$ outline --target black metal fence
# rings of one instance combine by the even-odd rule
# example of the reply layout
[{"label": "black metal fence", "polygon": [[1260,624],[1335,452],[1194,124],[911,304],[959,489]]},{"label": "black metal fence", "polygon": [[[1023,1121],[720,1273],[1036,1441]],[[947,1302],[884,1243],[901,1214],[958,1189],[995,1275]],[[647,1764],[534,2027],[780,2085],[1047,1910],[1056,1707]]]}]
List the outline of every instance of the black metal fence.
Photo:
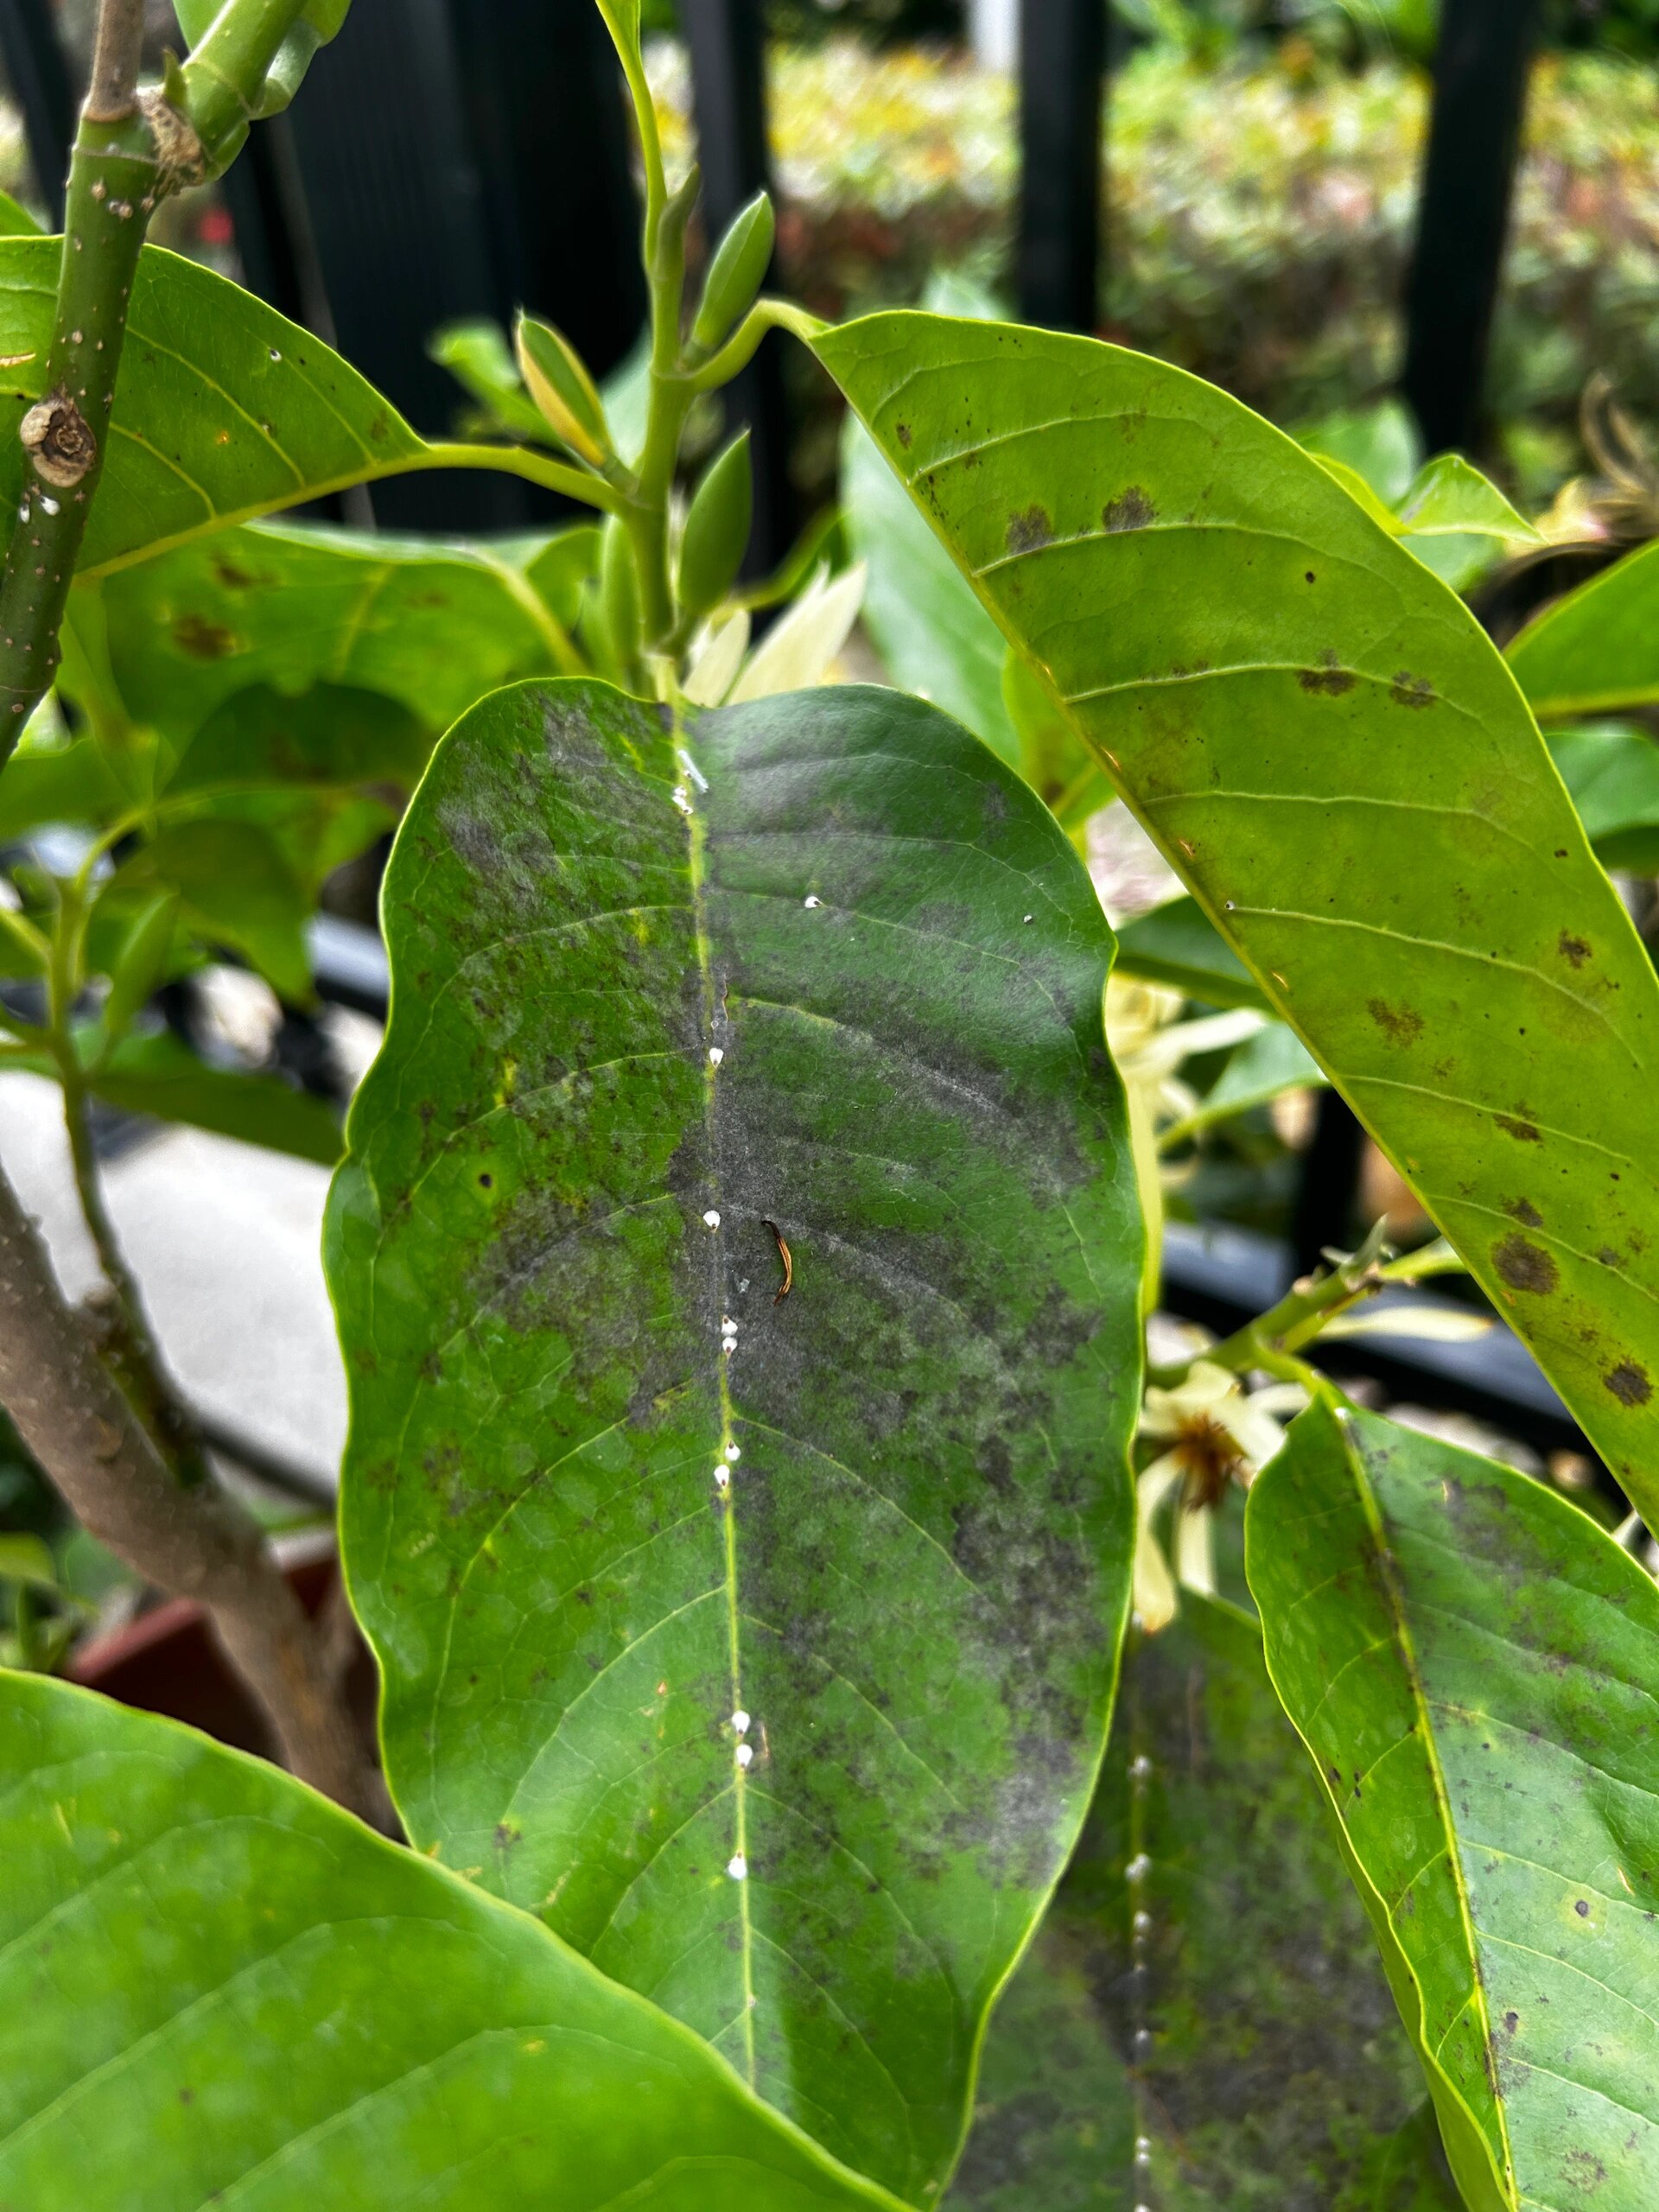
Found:
[{"label": "black metal fence", "polygon": [[[423,430],[445,430],[454,389],[425,353],[429,334],[444,321],[479,314],[506,322],[521,301],[556,316],[601,374],[626,354],[640,327],[645,301],[633,246],[638,216],[617,70],[593,0],[355,0],[343,33],[318,58],[292,113],[259,125],[225,187],[247,281],[283,311],[334,343]],[[1403,391],[1431,451],[1479,445],[1484,378],[1540,0],[1444,0],[1433,100],[1403,314]],[[1110,202],[1105,0],[1022,0],[1019,111],[1022,180],[1014,277],[1021,317],[1052,327],[1096,327],[1103,212],[1110,262]],[[1223,1321],[1256,1309],[1328,1245],[1352,1243],[1363,1140],[1345,1104],[1325,1093],[1305,1158],[1288,1250],[1208,1255],[1178,1241],[1170,1251],[1170,1298],[1179,1309]],[[711,235],[769,178],[762,0],[681,0]],[[0,56],[21,110],[41,197],[53,205],[67,166],[77,73],[60,41],[51,0],[0,0]],[[521,527],[545,512],[535,491],[505,478],[440,474],[376,487],[373,516],[384,527],[480,531]],[[756,569],[774,565],[794,532],[785,387],[775,337],[730,396],[753,430],[757,480]],[[1494,1414],[1543,1445],[1573,1444],[1577,1432],[1534,1369],[1525,1389],[1483,1368],[1478,1351],[1418,1374],[1424,1390]],[[364,1005],[362,977],[319,944],[323,994]]]}]

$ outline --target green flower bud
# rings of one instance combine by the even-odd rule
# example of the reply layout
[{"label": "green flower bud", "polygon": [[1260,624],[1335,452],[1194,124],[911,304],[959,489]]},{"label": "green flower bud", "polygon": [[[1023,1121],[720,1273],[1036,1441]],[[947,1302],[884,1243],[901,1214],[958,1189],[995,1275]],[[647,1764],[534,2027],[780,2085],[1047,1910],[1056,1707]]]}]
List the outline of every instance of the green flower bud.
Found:
[{"label": "green flower bud", "polygon": [[720,344],[753,303],[771,261],[775,230],[773,210],[768,194],[762,190],[737,214],[720,243],[709,267],[692,334],[695,344],[711,350]]},{"label": "green flower bud", "polygon": [[701,172],[695,162],[679,188],[669,196],[659,219],[653,264],[654,273],[659,281],[671,278],[677,283],[683,268],[683,242],[688,222],[700,190]]},{"label": "green flower bud", "polygon": [[516,346],[518,362],[526,386],[540,413],[563,442],[594,467],[601,467],[612,456],[613,446],[601,398],[590,375],[569,342],[555,328],[521,314],[517,326]]},{"label": "green flower bud", "polygon": [[679,597],[685,610],[698,617],[708,613],[725,597],[736,577],[749,537],[753,504],[753,485],[748,431],[745,430],[721,452],[706,471],[694,495],[685,523],[679,560]]}]

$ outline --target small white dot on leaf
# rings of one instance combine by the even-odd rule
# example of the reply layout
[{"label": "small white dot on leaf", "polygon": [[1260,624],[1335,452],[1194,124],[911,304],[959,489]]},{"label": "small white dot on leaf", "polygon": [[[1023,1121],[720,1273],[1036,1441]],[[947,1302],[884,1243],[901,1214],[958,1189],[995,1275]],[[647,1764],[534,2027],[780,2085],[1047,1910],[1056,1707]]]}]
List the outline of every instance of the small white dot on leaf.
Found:
[{"label": "small white dot on leaf", "polygon": [[719,1228],[721,1217],[717,1210],[711,1209],[705,1211],[702,1217],[705,1225],[712,1230]]},{"label": "small white dot on leaf", "polygon": [[738,1853],[729,1860],[726,1870],[730,1878],[740,1882],[746,1879],[748,1872],[747,1859],[743,1853]]}]

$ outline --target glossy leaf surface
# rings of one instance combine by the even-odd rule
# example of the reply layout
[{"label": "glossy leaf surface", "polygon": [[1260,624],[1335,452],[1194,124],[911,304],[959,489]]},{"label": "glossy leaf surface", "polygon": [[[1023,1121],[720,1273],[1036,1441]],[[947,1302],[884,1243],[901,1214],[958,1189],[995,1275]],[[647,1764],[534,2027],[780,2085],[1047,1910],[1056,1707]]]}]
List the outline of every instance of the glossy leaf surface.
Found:
[{"label": "glossy leaf surface", "polygon": [[1506,654],[1512,671],[1541,721],[1563,720],[1649,703],[1659,696],[1659,546],[1650,543],[1637,549],[1555,601],[1514,639]]},{"label": "glossy leaf surface", "polygon": [[1659,1897],[1659,1592],[1637,1563],[1573,1505],[1526,1477],[1365,1413],[1337,1413],[1321,1402],[1304,1415],[1252,1491],[1247,1524],[1249,1582],[1263,1618],[1268,1668],[1334,1808],[1408,2030],[1418,2039],[1452,2162],[1471,2210],[1643,2212],[1659,2199],[1659,2023],[1655,2022],[1655,1919]]},{"label": "glossy leaf surface", "polygon": [[177,1727],[41,1676],[0,1676],[0,1762],[6,1878],[0,1889],[0,2202],[36,2212],[174,2212],[213,2203],[249,2212],[365,2204],[467,2212],[486,2204],[579,2212],[627,2202],[672,2212],[841,2212],[892,2202],[843,2171],[755,2103],[733,2075],[676,2024],[602,1978],[531,1920],[369,1832],[283,1774]]},{"label": "glossy leaf surface", "polygon": [[1141,2203],[1184,2212],[1456,2212],[1433,2128],[1413,2125],[1423,2089],[1411,2044],[1397,2022],[1367,1920],[1346,1877],[1318,1783],[1265,1675],[1258,1628],[1230,1606],[1184,1592],[1177,1621],[1127,1653],[1110,1746],[1084,1836],[1042,1928],[996,2012],[987,2044],[976,2126],[948,2201],[969,2212],[1131,2212]]},{"label": "glossy leaf surface", "polygon": [[901,314],[877,315],[823,335],[816,347],[1007,632],[1037,666],[1211,917],[1424,1200],[1634,1497],[1659,1507],[1659,1198],[1652,1134],[1659,979],[1585,836],[1514,683],[1466,607],[1358,509],[1311,456],[1230,397],[1179,371],[1087,339]]},{"label": "glossy leaf surface", "polygon": [[[380,474],[415,459],[422,444],[390,404],[326,346],[226,279],[159,248],[145,248],[134,284],[107,460],[85,541],[80,573],[96,573],[232,522]],[[0,485],[15,502],[23,461],[16,431],[25,409],[39,397],[55,298],[59,240],[14,237],[0,239],[0,354],[24,359],[0,373]]]},{"label": "glossy leaf surface", "polygon": [[1089,881],[1052,819],[987,749],[933,709],[890,691],[838,688],[709,713],[685,735],[600,683],[519,685],[482,703],[442,743],[400,834],[385,894],[394,1007],[386,1047],[355,1103],[327,1240],[353,1403],[343,1524],[354,1599],[382,1659],[389,1778],[415,1840],[545,1918],[600,1965],[692,2024],[836,2154],[922,2202],[955,2157],[982,2019],[1077,1833],[1104,1732],[1131,1555],[1125,1440],[1137,1398],[1140,1230],[1121,1091],[1103,1048],[1101,998],[1111,940]]},{"label": "glossy leaf surface", "polygon": [[130,718],[176,736],[188,736],[235,695],[262,685],[291,698],[320,683],[379,694],[405,708],[433,737],[486,692],[517,677],[553,669],[560,638],[539,595],[519,569],[485,551],[429,541],[370,537],[275,523],[236,530],[176,550],[76,592],[73,620],[102,635],[106,664]]}]

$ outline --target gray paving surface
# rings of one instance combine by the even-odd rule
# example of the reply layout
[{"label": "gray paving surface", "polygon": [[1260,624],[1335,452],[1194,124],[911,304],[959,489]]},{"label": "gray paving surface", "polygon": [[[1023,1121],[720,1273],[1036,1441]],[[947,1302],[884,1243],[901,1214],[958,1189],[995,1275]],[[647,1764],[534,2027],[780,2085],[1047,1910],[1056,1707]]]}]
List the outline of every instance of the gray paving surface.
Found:
[{"label": "gray paving surface", "polygon": [[[149,1136],[105,1167],[109,1206],[174,1370],[195,1405],[294,1465],[331,1478],[337,1468],[346,1430],[346,1388],[321,1271],[319,1236],[329,1175],[321,1167],[194,1131],[166,1128]],[[96,1262],[78,1209],[55,1087],[35,1077],[0,1075],[0,1155],[29,1209],[40,1219],[66,1291],[78,1300],[97,1282]]]}]

